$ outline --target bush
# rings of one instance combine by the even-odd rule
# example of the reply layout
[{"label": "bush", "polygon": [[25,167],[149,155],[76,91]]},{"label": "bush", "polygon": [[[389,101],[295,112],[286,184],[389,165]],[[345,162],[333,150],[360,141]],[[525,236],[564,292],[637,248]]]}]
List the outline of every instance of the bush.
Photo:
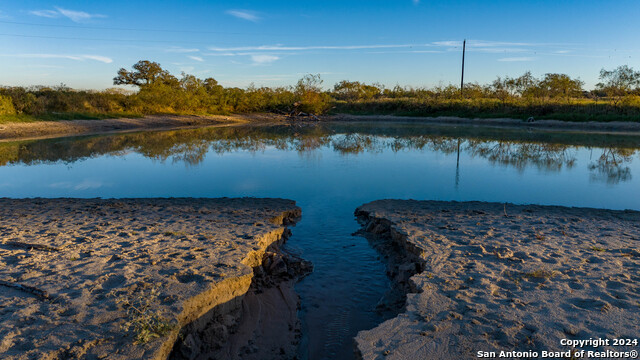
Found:
[{"label": "bush", "polygon": [[16,112],[12,101],[11,98],[10,98],[6,96],[0,95],[0,115],[12,115],[16,114]]}]

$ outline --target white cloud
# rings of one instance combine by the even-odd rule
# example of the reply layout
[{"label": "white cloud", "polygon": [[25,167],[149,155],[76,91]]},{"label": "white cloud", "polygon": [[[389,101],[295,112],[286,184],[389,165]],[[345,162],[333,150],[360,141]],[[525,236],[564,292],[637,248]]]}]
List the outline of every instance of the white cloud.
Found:
[{"label": "white cloud", "polygon": [[78,183],[70,182],[63,182],[53,183],[48,186],[55,189],[70,189],[78,191],[97,189],[106,186],[111,186],[111,184],[105,183],[98,181],[86,179]]},{"label": "white cloud", "polygon": [[205,60],[201,57],[195,56],[188,56],[188,58],[189,58],[196,61],[202,62]]},{"label": "white cloud", "polygon": [[112,63],[113,61],[111,58],[103,56],[97,55],[81,55],[59,54],[39,54],[4,54],[0,56],[14,57],[19,58],[29,58],[52,59],[66,59],[80,61],[88,60],[92,60],[101,62],[106,63]]},{"label": "white cloud", "polygon": [[190,48],[174,47],[170,47],[164,49],[165,52],[174,53],[188,53],[199,52],[200,50],[196,48]]},{"label": "white cloud", "polygon": [[[529,46],[544,45],[542,44],[538,44],[515,42],[486,41],[484,40],[467,40],[466,43],[467,46],[478,47],[485,47],[483,48],[492,47],[508,47]],[[437,46],[448,47],[462,47],[464,41],[439,41],[432,43]]]},{"label": "white cloud", "polygon": [[113,61],[112,59],[104,56],[96,55],[81,55],[81,58],[84,59],[88,59],[97,61],[105,63],[112,63]]},{"label": "white cloud", "polygon": [[260,18],[255,12],[246,10],[228,10],[226,13],[235,17],[241,19],[253,22],[256,22],[260,20]]},{"label": "white cloud", "polygon": [[293,46],[271,45],[254,46],[225,48],[217,47],[210,47],[209,50],[214,51],[223,52],[246,51],[292,51],[321,50],[349,50],[372,49],[406,48],[419,47],[429,47],[434,45],[428,44],[376,44],[372,45],[363,45],[329,46]]},{"label": "white cloud", "polygon": [[[466,40],[466,49],[474,52],[489,53],[519,53],[531,51],[528,47],[544,46],[546,44],[539,44],[516,42],[488,41],[482,40]],[[432,44],[436,46],[443,47],[449,51],[460,51],[463,45],[463,41],[437,41]]]},{"label": "white cloud", "polygon": [[30,11],[29,13],[36,16],[51,18],[55,18],[60,17],[60,15],[57,11],[51,10],[33,10],[35,11]]},{"label": "white cloud", "polygon": [[270,55],[251,55],[251,58],[255,65],[262,65],[271,63],[280,59],[278,56]]},{"label": "white cloud", "polygon": [[526,62],[533,61],[536,59],[532,57],[509,57],[505,58],[501,58],[496,61],[503,62]]},{"label": "white cloud", "polygon": [[366,53],[373,54],[400,54],[404,53],[415,54],[431,54],[442,53],[445,51],[435,50],[402,50],[398,51],[371,51]]},{"label": "white cloud", "polygon": [[483,48],[481,47],[468,47],[466,48],[476,52],[491,53],[515,53],[530,52],[531,50],[524,48],[510,48],[504,47],[506,48],[494,47]]},{"label": "white cloud", "polygon": [[75,22],[79,22],[87,20],[89,20],[96,17],[101,17],[99,18],[105,17],[104,15],[96,14],[91,14],[81,11],[77,11],[56,7],[56,10],[62,15],[70,19]]},{"label": "white cloud", "polygon": [[31,14],[37,16],[49,18],[54,18],[65,17],[75,22],[81,22],[89,20],[93,18],[103,18],[107,16],[100,14],[92,14],[82,11],[73,10],[56,7],[55,6],[55,10],[35,10],[28,12]]}]

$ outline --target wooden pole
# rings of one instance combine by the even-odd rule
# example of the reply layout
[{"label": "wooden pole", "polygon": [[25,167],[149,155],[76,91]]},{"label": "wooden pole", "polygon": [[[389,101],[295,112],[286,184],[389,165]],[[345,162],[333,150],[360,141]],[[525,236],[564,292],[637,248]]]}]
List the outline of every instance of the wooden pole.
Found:
[{"label": "wooden pole", "polygon": [[465,60],[466,42],[466,38],[463,42],[463,46],[462,63],[461,86],[460,84],[461,92],[461,97],[463,97],[464,81],[464,66]]}]

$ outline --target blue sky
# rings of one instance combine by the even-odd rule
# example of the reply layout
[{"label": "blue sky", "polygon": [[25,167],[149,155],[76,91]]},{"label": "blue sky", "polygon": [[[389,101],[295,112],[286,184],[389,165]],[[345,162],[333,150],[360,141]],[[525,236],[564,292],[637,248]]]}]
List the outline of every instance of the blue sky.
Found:
[{"label": "blue sky", "polygon": [[393,85],[429,86],[459,83],[461,41],[468,38],[465,79],[471,82],[487,83],[499,76],[517,76],[530,69],[535,76],[556,72],[581,78],[589,89],[595,85],[600,69],[627,64],[640,71],[639,0],[595,1],[591,0],[487,1],[458,0],[442,1],[415,0],[231,1],[56,1],[17,1],[0,1],[0,85],[53,85],[63,83],[75,88],[105,89],[112,86],[112,79],[120,67],[129,67],[140,59],[154,60],[176,75],[183,71],[203,78],[212,76],[225,86],[273,86],[290,85],[306,73],[320,73],[327,88],[344,79]]}]

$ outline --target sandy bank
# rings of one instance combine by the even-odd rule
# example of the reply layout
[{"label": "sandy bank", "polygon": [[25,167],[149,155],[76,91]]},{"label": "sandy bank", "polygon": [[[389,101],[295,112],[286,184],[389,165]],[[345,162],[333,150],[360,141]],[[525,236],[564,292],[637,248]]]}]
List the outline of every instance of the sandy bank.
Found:
[{"label": "sandy bank", "polygon": [[6,141],[50,138],[81,135],[115,133],[148,130],[192,128],[197,127],[265,121],[279,121],[282,117],[278,115],[266,114],[250,114],[246,115],[223,115],[201,116],[188,116],[168,115],[146,116],[142,118],[128,118],[97,120],[46,121],[26,123],[12,123],[0,124],[0,141]]},{"label": "sandy bank", "polygon": [[[632,211],[614,211],[580,208],[505,205],[496,203],[381,200],[361,206],[355,213],[364,221],[366,231],[374,237],[394,243],[405,256],[405,262],[394,270],[398,282],[406,281],[412,292],[407,295],[405,312],[371,330],[360,332],[356,339],[357,347],[363,359],[473,359],[479,351],[548,351],[568,351],[572,346],[561,346],[560,339],[640,339],[640,213]],[[613,346],[585,347],[576,350],[619,351],[638,350],[638,346]]]},{"label": "sandy bank", "polygon": [[487,126],[508,127],[517,127],[547,129],[578,131],[603,132],[640,133],[640,122],[576,122],[553,120],[537,120],[530,122],[517,119],[499,118],[465,118],[444,116],[436,117],[420,117],[385,115],[359,115],[340,114],[325,117],[324,119],[330,121],[357,121],[404,122],[421,122],[433,124],[479,125]]},{"label": "sandy bank", "polygon": [[[260,349],[262,358],[295,354],[295,338],[297,297],[286,283],[273,283],[273,273],[283,280],[294,281],[287,261],[276,248],[289,235],[286,226],[300,216],[300,209],[290,200],[244,198],[240,199],[123,199],[119,200],[79,199],[0,199],[0,359],[66,359],[70,358],[141,359],[166,359],[172,350],[174,359],[190,358],[205,354],[215,354],[236,329],[244,331],[227,352],[229,358],[234,356],[233,351],[258,351],[251,346],[250,330],[238,314],[263,306],[274,308],[284,305],[285,311],[273,330],[285,344],[275,342]],[[156,320],[154,327],[136,331],[134,325]],[[148,343],[135,344],[136,339],[148,335]],[[264,313],[249,317],[267,322]],[[255,295],[259,293],[266,293],[262,300]]]}]

